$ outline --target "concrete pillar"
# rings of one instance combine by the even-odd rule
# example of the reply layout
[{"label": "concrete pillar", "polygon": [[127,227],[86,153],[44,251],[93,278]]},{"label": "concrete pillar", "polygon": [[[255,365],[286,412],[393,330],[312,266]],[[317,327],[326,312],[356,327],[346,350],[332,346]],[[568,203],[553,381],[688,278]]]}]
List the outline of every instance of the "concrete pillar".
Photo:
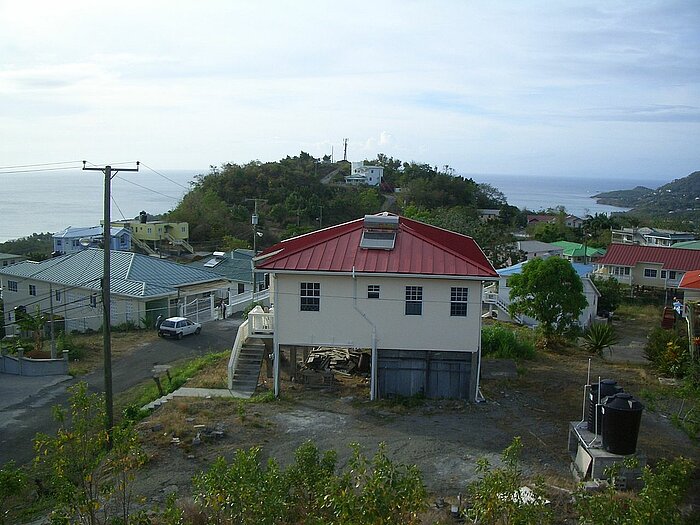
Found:
[{"label": "concrete pillar", "polygon": [[280,393],[280,353],[279,344],[276,343],[274,346],[273,365],[274,391],[275,397],[279,397]]}]

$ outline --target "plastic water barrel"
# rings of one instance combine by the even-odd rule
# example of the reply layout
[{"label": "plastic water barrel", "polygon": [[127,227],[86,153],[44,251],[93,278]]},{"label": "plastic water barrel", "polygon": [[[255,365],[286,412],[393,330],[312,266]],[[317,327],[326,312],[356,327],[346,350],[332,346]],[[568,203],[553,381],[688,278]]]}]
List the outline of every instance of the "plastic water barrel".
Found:
[{"label": "plastic water barrel", "polygon": [[[587,427],[588,431],[592,432],[601,433],[602,414],[600,407],[598,407],[596,418],[596,405],[598,402],[603,403],[604,398],[610,396],[614,395],[623,391],[622,387],[618,386],[616,381],[611,379],[604,379],[597,383],[592,384],[588,396]],[[597,418],[597,428],[596,425],[596,420]]]},{"label": "plastic water barrel", "polygon": [[643,404],[628,393],[620,393],[607,397],[602,407],[603,418],[602,425],[602,439],[604,449],[613,454],[626,455],[635,453],[642,413],[644,408]]}]

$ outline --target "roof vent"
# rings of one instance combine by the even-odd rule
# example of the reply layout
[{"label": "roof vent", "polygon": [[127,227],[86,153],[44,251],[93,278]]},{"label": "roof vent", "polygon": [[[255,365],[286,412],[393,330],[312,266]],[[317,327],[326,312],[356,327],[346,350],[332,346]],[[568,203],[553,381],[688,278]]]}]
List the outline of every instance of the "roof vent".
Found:
[{"label": "roof vent", "polygon": [[364,218],[364,227],[360,244],[360,248],[371,249],[393,250],[399,225],[399,217],[390,215],[366,215]]}]

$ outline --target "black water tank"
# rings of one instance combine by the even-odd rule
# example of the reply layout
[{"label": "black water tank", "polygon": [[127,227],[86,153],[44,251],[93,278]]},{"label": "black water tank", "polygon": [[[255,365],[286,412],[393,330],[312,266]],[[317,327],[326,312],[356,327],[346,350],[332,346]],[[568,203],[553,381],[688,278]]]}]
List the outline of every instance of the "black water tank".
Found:
[{"label": "black water tank", "polygon": [[601,433],[602,412],[598,406],[597,415],[597,428],[596,425],[596,404],[600,401],[601,404],[605,397],[614,395],[623,391],[623,387],[617,386],[617,381],[610,379],[603,379],[599,383],[592,384],[590,390],[588,398],[587,423],[587,429],[591,432]]},{"label": "black water tank", "polygon": [[607,398],[602,408],[603,416],[602,440],[604,449],[613,454],[626,455],[635,454],[642,412],[645,407],[629,393],[619,393]]},{"label": "black water tank", "polygon": [[147,212],[143,211],[141,211],[139,215],[140,223],[145,224],[147,223],[148,216]]}]

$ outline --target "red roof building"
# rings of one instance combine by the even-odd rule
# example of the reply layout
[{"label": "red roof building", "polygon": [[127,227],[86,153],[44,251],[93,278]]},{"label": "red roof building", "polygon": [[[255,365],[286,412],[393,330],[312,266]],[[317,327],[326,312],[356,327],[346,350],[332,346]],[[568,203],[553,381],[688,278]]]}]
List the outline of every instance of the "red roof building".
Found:
[{"label": "red roof building", "polygon": [[666,289],[679,287],[681,280],[686,272],[700,268],[700,251],[680,249],[670,247],[648,246],[612,243],[609,247],[607,253],[597,261],[598,269],[596,273],[600,275],[612,275],[625,284],[647,286]]},{"label": "red roof building", "polygon": [[476,242],[470,237],[384,212],[279,242],[254,258],[256,269],[270,274],[270,299],[274,307],[274,351],[279,364],[279,353],[302,347],[326,346],[365,349],[372,356],[370,397],[408,396],[420,393],[428,397],[476,398],[478,389],[483,281],[497,280],[498,275]]},{"label": "red roof building", "polygon": [[499,277],[476,242],[470,237],[403,217],[384,215],[398,220],[398,226],[395,230],[395,242],[392,249],[362,248],[361,243],[365,229],[364,219],[360,219],[283,241],[267,249],[257,257],[256,268],[269,271],[349,272],[365,273],[408,274],[438,276],[453,276],[481,278]]}]

